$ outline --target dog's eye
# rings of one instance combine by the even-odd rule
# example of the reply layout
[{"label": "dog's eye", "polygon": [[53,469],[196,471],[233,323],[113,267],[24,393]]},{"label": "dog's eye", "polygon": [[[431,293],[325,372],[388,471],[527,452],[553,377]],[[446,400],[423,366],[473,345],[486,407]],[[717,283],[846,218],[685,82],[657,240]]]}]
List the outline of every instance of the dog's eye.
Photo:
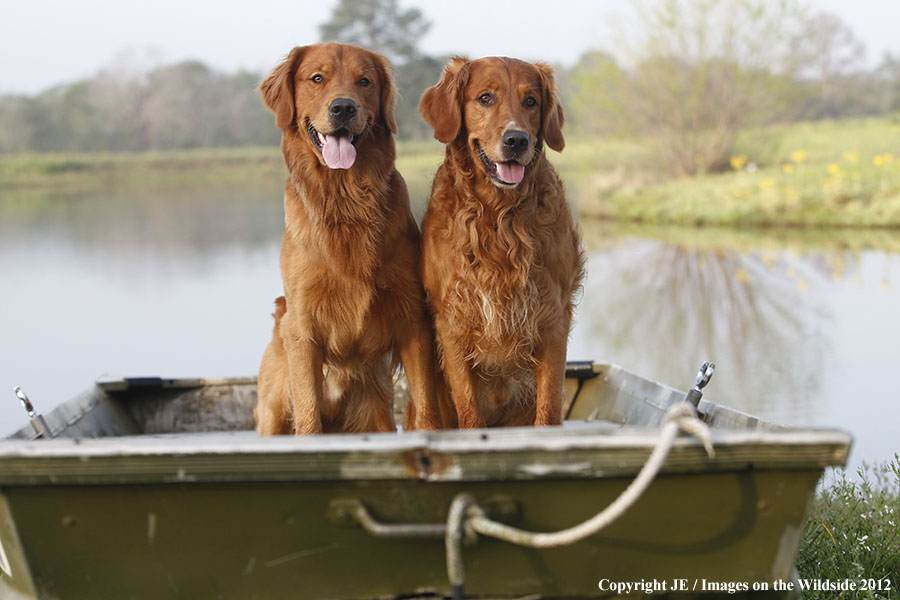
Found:
[{"label": "dog's eye", "polygon": [[324,77],[322,74],[316,73],[311,78],[312,83],[320,84],[324,82]]},{"label": "dog's eye", "polygon": [[524,100],[524,106],[527,108],[533,108],[537,105],[537,101],[534,97],[530,96]]},{"label": "dog's eye", "polygon": [[478,100],[481,104],[485,106],[491,106],[494,102],[494,98],[490,93],[486,93],[479,96]]},{"label": "dog's eye", "polygon": [[358,81],[358,85],[362,87],[367,87],[370,85],[370,81],[368,78],[364,77]]}]

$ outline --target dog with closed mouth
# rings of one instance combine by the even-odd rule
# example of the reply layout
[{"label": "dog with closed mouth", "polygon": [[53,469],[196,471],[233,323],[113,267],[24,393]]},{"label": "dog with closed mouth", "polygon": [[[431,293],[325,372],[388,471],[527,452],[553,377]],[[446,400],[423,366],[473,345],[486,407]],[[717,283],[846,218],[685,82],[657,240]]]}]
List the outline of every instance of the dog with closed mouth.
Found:
[{"label": "dog with closed mouth", "polygon": [[566,200],[562,183],[545,155],[544,144],[559,152],[564,148],[564,113],[557,97],[553,71],[548,65],[498,56],[473,60],[454,58],[445,68],[439,83],[425,91],[420,103],[421,114],[434,129],[436,139],[447,144],[444,161],[436,173],[423,226],[422,276],[435,326],[443,376],[448,388],[453,412],[459,428],[518,425],[547,425],[560,424],[567,345],[576,293],[584,276],[584,260],[579,233]]},{"label": "dog with closed mouth", "polygon": [[392,370],[401,361],[408,377],[413,408],[407,428],[434,429],[441,427],[435,396],[434,338],[418,270],[420,259],[420,234],[410,208],[406,184],[394,166],[396,124],[393,112],[395,92],[389,63],[384,57],[356,46],[332,43],[294,48],[260,85],[261,95],[283,133],[281,147],[289,174],[284,196],[285,222],[280,261],[285,297],[276,301],[275,328],[260,365],[256,421],[259,434],[394,431]]}]

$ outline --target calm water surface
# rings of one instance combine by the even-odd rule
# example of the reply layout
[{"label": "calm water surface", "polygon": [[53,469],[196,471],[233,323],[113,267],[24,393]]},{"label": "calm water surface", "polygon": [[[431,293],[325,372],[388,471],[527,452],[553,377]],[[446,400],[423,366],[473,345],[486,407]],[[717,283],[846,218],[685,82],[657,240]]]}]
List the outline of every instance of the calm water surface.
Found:
[{"label": "calm water surface", "polygon": [[[786,424],[842,427],[856,435],[852,461],[887,458],[900,450],[900,290],[900,234],[769,232],[743,233],[622,227],[583,222],[589,270],[569,347],[569,358],[613,362],[649,378],[683,389],[691,385],[700,362],[712,358],[719,367],[706,396],[712,400]],[[0,435],[28,422],[10,389],[21,385],[43,413],[88,387],[98,376],[254,376],[271,330],[272,301],[281,291],[278,257],[283,224],[280,181],[269,186],[161,190],[137,195],[129,190],[70,196],[5,195],[0,200]],[[422,197],[426,184],[410,181],[413,196]]]}]

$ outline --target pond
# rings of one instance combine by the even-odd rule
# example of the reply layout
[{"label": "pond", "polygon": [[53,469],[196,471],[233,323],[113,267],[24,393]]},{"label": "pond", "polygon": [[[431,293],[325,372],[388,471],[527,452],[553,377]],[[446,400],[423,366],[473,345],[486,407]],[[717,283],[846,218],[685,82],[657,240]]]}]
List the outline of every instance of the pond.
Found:
[{"label": "pond", "polygon": [[[900,234],[889,232],[718,231],[651,228],[582,221],[589,269],[570,342],[569,358],[609,362],[683,390],[691,385],[699,365],[708,358],[719,366],[706,395],[711,400],[785,424],[846,428],[856,436],[851,461],[889,458],[900,449],[900,361]],[[116,188],[80,194],[6,193],[0,201],[0,436],[28,422],[11,390],[21,385],[42,413],[77,394],[100,376],[254,376],[271,331],[272,300],[281,293],[278,259],[283,222],[280,181],[263,184],[157,187],[150,191]],[[425,197],[427,180],[410,180],[413,197]]]}]

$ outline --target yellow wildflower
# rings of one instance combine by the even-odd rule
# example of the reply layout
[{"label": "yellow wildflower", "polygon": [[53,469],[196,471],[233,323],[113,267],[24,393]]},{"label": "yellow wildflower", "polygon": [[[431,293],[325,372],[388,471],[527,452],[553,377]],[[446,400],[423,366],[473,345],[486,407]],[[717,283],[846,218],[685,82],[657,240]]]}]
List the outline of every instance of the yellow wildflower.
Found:
[{"label": "yellow wildflower", "polygon": [[793,173],[795,170],[793,163],[786,163],[783,167],[783,169],[784,173],[789,174]]},{"label": "yellow wildflower", "polygon": [[859,152],[854,151],[843,152],[843,156],[846,161],[852,164],[858,163],[859,159]]},{"label": "yellow wildflower", "polygon": [[840,165],[836,163],[833,163],[828,166],[828,173],[833,176],[838,176],[842,174],[842,170]]},{"label": "yellow wildflower", "polygon": [[885,154],[880,154],[873,157],[873,164],[876,166],[883,166],[892,163],[894,159],[893,153],[883,153]]},{"label": "yellow wildflower", "polygon": [[746,164],[748,159],[746,155],[739,155],[731,157],[730,161],[731,167],[735,170],[739,170],[743,168]]},{"label": "yellow wildflower", "polygon": [[791,153],[790,158],[794,163],[799,164],[805,161],[807,154],[805,150],[796,150]]},{"label": "yellow wildflower", "polygon": [[770,189],[774,187],[776,182],[774,178],[769,177],[764,179],[759,182],[760,189],[765,190]]}]

